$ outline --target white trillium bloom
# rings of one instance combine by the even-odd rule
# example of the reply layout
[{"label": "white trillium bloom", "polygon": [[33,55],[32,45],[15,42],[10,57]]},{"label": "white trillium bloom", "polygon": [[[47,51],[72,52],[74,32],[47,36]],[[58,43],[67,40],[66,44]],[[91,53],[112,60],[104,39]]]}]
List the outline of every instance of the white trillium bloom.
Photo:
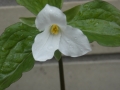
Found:
[{"label": "white trillium bloom", "polygon": [[44,31],[42,33],[38,34],[35,38],[35,40],[32,46],[32,50],[33,56],[36,61],[45,61],[52,58],[54,56],[54,52],[57,50],[58,50],[63,54],[67,56],[76,57],[83,55],[90,51],[92,51],[91,50],[88,39],[87,38],[82,32],[82,31],[76,28],[70,27],[72,26],[67,25],[66,17],[63,12],[59,9],[55,7],[51,6],[47,4],[39,13],[35,21],[36,26],[40,31]]}]

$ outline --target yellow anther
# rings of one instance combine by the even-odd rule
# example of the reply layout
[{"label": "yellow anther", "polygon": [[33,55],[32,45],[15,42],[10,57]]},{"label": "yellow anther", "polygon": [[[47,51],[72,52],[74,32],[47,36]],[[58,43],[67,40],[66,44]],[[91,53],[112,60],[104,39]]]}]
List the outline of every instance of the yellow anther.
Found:
[{"label": "yellow anther", "polygon": [[51,34],[57,35],[59,33],[59,29],[58,25],[54,24],[52,25],[50,30]]}]

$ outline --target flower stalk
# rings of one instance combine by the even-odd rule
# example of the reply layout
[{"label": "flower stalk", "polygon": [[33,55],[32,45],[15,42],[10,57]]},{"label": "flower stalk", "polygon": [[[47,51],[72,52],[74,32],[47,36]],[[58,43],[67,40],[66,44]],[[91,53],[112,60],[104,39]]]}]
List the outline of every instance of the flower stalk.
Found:
[{"label": "flower stalk", "polygon": [[61,58],[58,63],[59,63],[59,72],[60,80],[60,84],[61,90],[65,90],[65,85],[64,74],[63,63],[62,56]]}]

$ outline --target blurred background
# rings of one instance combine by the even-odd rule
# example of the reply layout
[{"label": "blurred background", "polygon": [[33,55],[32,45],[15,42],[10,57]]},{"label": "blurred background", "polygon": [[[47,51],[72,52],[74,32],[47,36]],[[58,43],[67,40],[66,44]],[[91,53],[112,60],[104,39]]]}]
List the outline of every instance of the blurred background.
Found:
[{"label": "blurred background", "polygon": [[[16,0],[0,0],[0,6],[6,6],[17,5]],[[74,1],[93,1],[91,0],[64,0],[65,2]],[[103,0],[106,1],[120,1],[118,0]]]},{"label": "blurred background", "polygon": [[[16,0],[0,0],[0,6],[8,6],[9,4],[9,6],[13,5],[17,5]],[[66,1],[86,1],[84,0],[63,0]]]},{"label": "blurred background", "polygon": [[[86,55],[79,57],[75,58],[65,57],[66,56],[63,57],[64,65],[65,82],[66,86],[66,90],[120,90],[120,47],[104,47],[99,45],[95,42],[93,42],[92,44],[91,42],[92,51]],[[36,63],[34,67],[31,71],[24,73],[21,79],[14,83],[8,88],[6,90],[53,90],[60,90],[59,79],[59,74],[58,63],[53,57],[53,59],[43,63],[37,62]],[[0,35],[5,29],[5,28],[14,23],[19,22],[19,17],[30,17],[35,16],[28,11],[28,10],[21,6],[17,5],[16,1],[14,0],[0,0]],[[79,4],[82,4],[91,0],[64,0],[64,4],[62,9],[63,11],[68,9]],[[107,1],[119,9],[120,9],[120,0],[104,0]]]}]

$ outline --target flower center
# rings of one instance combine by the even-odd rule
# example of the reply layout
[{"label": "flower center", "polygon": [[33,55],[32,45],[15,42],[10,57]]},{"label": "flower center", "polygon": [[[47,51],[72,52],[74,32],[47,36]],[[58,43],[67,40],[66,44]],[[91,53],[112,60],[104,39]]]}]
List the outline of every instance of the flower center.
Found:
[{"label": "flower center", "polygon": [[52,25],[50,30],[51,34],[57,35],[59,32],[59,26],[55,24]]}]

